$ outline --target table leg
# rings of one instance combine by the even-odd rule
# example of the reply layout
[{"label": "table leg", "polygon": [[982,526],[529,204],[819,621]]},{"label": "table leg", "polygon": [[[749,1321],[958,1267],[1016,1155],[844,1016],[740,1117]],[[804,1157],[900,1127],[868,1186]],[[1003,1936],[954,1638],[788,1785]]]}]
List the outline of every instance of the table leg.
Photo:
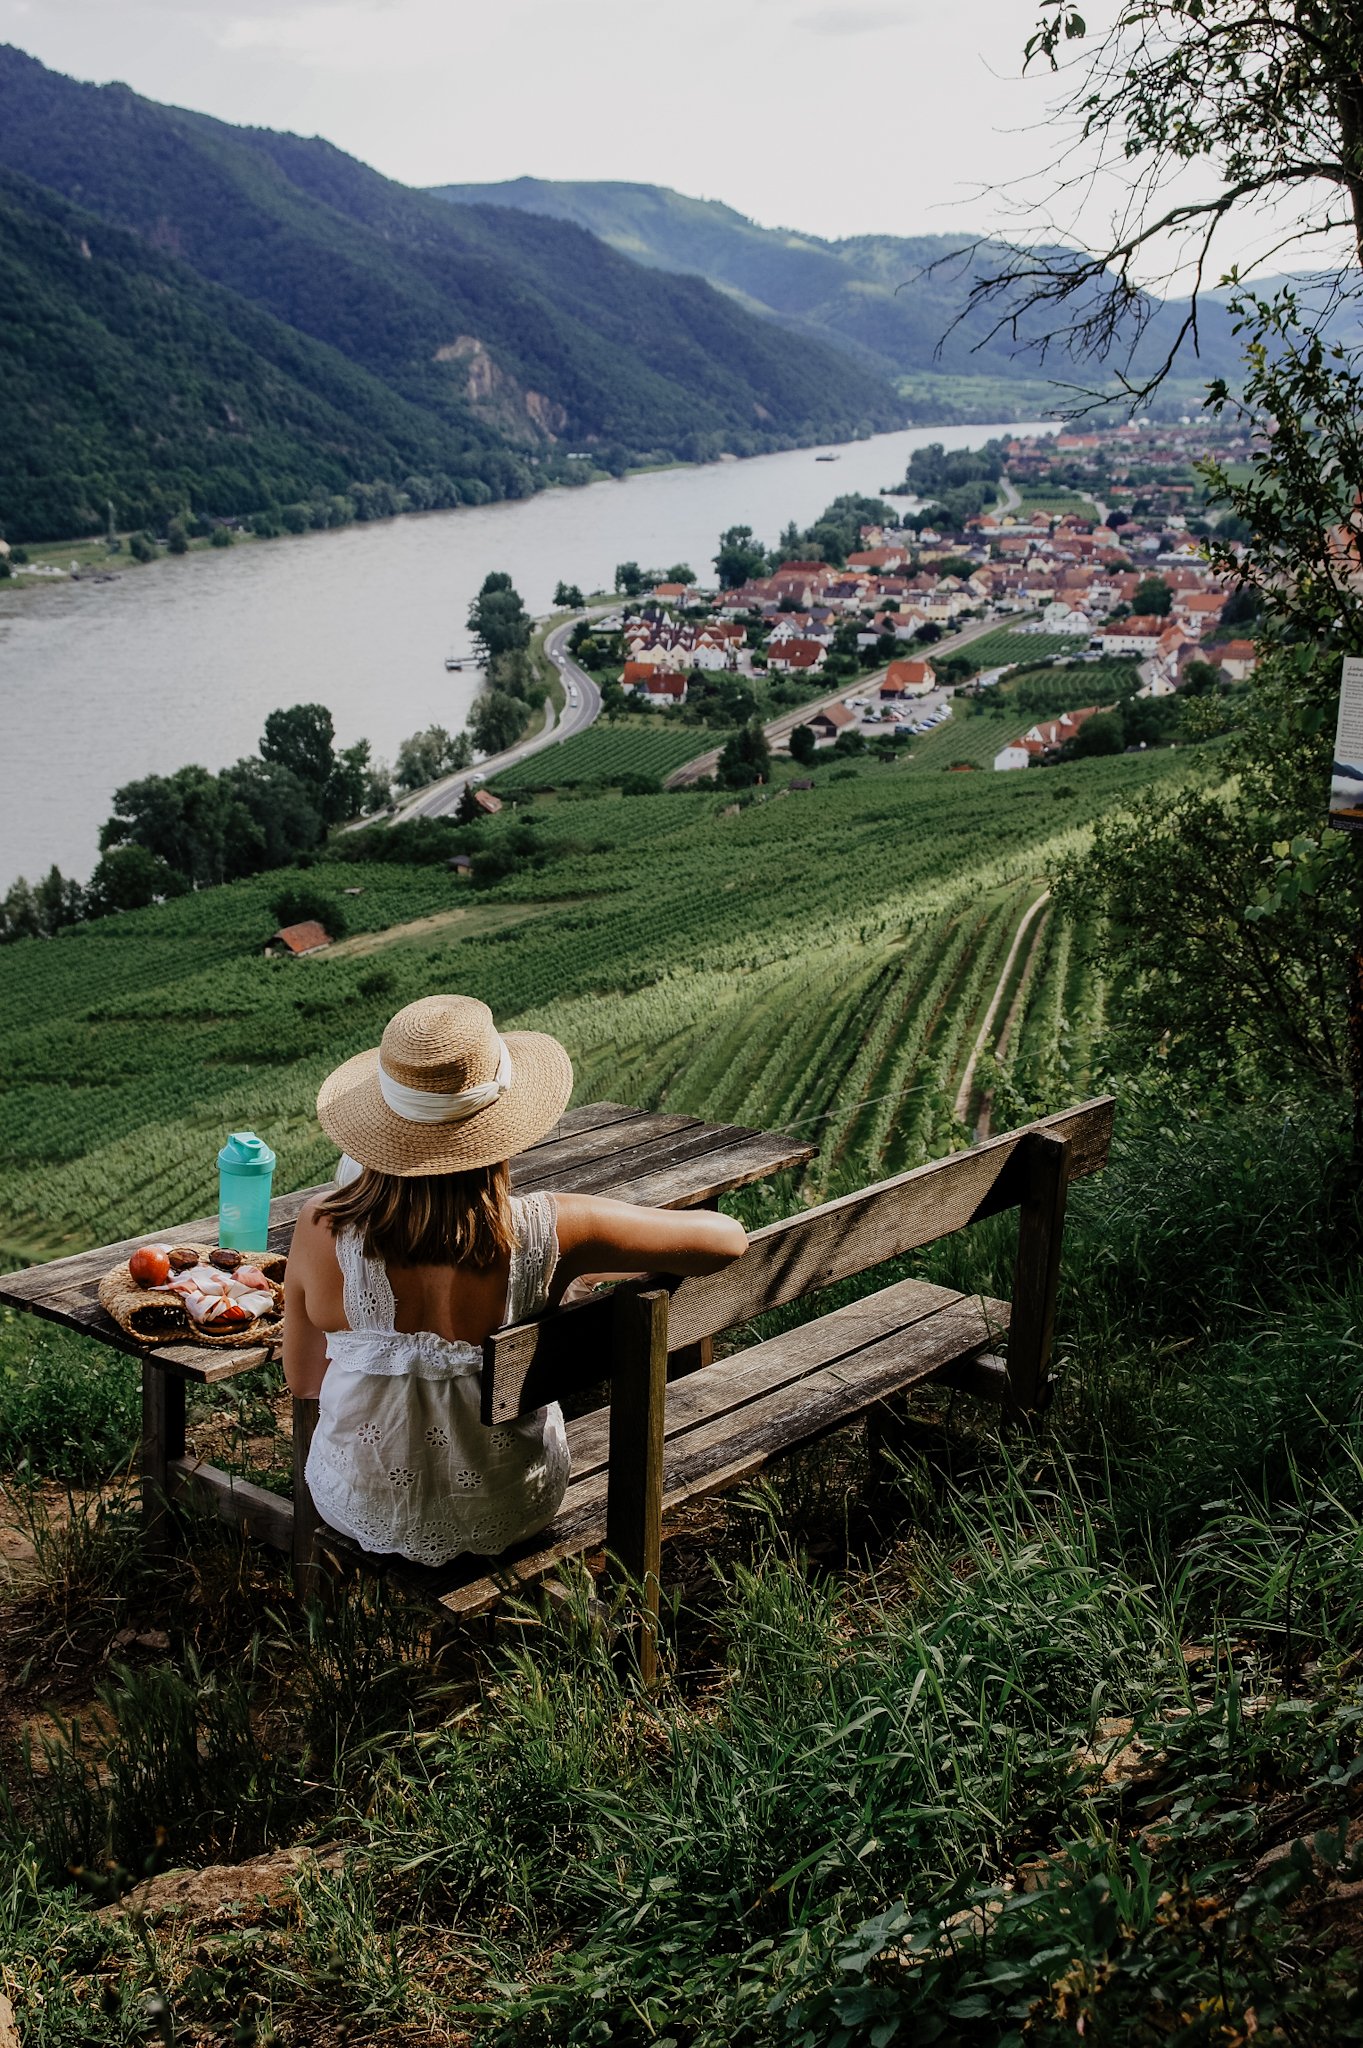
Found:
[{"label": "table leg", "polygon": [[301,1600],[318,1597],[320,1591],[317,1535],[321,1523],[305,1478],[306,1461],[319,1416],[318,1400],[294,1397],[292,1404],[292,1476],[293,1510],[292,1569],[295,1595]]},{"label": "table leg", "polygon": [[144,1542],[149,1553],[164,1553],[172,1547],[173,1523],[169,1499],[169,1460],[185,1455],[185,1382],[147,1357],[142,1363],[142,1431],[141,1464]]}]

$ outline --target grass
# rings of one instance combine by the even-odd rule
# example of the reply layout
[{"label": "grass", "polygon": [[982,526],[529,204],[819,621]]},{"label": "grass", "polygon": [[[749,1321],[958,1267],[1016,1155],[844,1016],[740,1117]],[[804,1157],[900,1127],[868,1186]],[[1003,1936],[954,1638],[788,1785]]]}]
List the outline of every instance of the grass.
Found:
[{"label": "grass", "polygon": [[[1331,1899],[1358,1874],[1342,1828],[1358,1744],[1360,1404],[1356,1203],[1332,1103],[1236,1102],[1162,1078],[1125,1089],[1112,1168],[1072,1196],[1060,1304],[1061,1393],[1040,1432],[1000,1439],[989,1414],[926,1392],[891,1408],[872,1439],[852,1432],[779,1468],[768,1487],[711,1510],[668,1546],[665,1674],[649,1696],[610,1651],[624,1596],[569,1569],[554,1601],[506,1609],[497,1632],[451,1630],[363,1581],[301,1614],[262,1564],[211,1530],[198,1535],[158,1596],[115,1509],[101,1538],[58,1516],[35,1583],[16,1589],[3,1651],[22,1712],[50,1675],[57,1707],[24,1757],[9,1723],[0,1960],[26,2048],[128,2041],[159,1997],[184,2041],[417,2037],[503,2043],[871,2046],[888,2039],[1057,2044],[1083,2034],[1115,2045],[1245,2039],[1248,2024],[1291,2044],[1357,2039],[1350,1963]],[[338,1868],[306,1864],[278,1908],[212,1924],[92,1920],[81,1897],[114,1893],[154,1862],[213,1862],[281,1842],[349,1845]],[[1012,1239],[1001,1218],[822,1297],[822,1310],[907,1268],[944,1284],[1007,1292]],[[164,1623],[169,1649],[97,1660],[112,1624],[130,1613]],[[40,1645],[59,1601],[67,1678]]]}]

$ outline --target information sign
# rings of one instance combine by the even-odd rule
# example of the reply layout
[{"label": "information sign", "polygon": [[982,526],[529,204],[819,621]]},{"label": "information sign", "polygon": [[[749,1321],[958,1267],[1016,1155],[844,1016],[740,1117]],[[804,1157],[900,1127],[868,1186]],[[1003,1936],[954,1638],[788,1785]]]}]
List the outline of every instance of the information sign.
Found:
[{"label": "information sign", "polygon": [[1344,657],[1337,729],[1333,760],[1329,823],[1338,830],[1363,831],[1363,657]]}]

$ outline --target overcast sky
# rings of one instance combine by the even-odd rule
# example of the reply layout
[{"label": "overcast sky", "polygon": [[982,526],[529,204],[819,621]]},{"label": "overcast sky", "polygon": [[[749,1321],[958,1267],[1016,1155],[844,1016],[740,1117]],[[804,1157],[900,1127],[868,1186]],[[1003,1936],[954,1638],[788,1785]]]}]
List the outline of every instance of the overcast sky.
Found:
[{"label": "overcast sky", "polygon": [[[540,177],[638,180],[724,201],[767,226],[788,226],[831,237],[867,232],[965,234],[999,227],[1008,210],[983,190],[1055,164],[1063,135],[1046,117],[1056,86],[1047,72],[1021,78],[1021,49],[1039,11],[1035,0],[983,0],[954,8],[913,0],[614,0],[272,0],[0,0],[0,36],[70,75],[99,82],[120,79],[147,96],[238,122],[322,135],[390,176],[414,185]],[[1101,236],[1112,193],[1057,226]],[[1092,23],[1111,9],[1085,8]]]}]

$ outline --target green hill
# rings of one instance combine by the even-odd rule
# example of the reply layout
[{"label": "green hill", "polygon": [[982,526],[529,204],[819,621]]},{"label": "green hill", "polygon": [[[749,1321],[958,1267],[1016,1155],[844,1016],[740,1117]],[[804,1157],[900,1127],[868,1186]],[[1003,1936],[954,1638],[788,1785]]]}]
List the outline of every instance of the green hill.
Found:
[{"label": "green hill", "polygon": [[[70,320],[108,357],[85,323],[90,318],[135,349],[146,336],[173,389],[178,322],[150,319],[149,300],[164,294],[194,309],[181,363],[201,362],[212,325],[273,364],[271,407],[292,409],[291,433],[319,456],[320,479],[380,477],[396,484],[416,461],[479,477],[495,496],[524,494],[570,450],[596,451],[607,466],[622,467],[632,456],[747,454],[897,426],[904,410],[879,374],[804,336],[783,332],[696,277],[668,274],[632,262],[574,224],[504,207],[452,207],[388,180],[321,140],[239,128],[143,99],[122,85],[81,85],[10,47],[0,48],[0,165],[137,240],[92,241],[84,225],[26,186],[7,185],[11,262],[18,298],[4,308],[9,343],[26,367],[33,359],[32,330]],[[59,351],[44,375],[47,422],[16,408],[7,474],[42,476],[59,422],[66,474],[104,475],[165,432],[165,408],[124,420],[106,382],[93,406],[71,350]],[[89,241],[100,284],[70,268],[51,232]],[[244,479],[284,463],[278,448],[238,447]],[[282,386],[284,337],[257,323],[264,314],[299,337]],[[310,419],[293,385],[345,417]],[[224,417],[225,433],[266,433],[264,418],[247,430]],[[388,411],[371,385],[354,381],[354,372],[387,388]],[[229,379],[243,360],[229,347]]]},{"label": "green hill", "polygon": [[227,516],[347,488],[358,480],[444,472],[462,497],[490,494],[477,480],[489,454],[451,424],[394,392],[380,378],[224,289],[206,283],[181,263],[27,180],[0,168],[0,506],[10,539],[61,537],[102,529],[110,501],[121,527],[157,523],[185,505]]},{"label": "green hill", "polygon": [[[721,202],[691,198],[670,189],[641,183],[520,179],[489,185],[458,184],[431,188],[437,196],[457,205],[495,204],[575,222],[640,264],[703,276],[749,310],[829,344],[899,382],[917,417],[943,423],[953,417],[997,420],[1051,410],[1057,397],[1034,356],[1019,355],[1008,335],[990,336],[993,318],[963,313],[970,282],[998,251],[986,243],[971,257],[948,261],[971,237],[866,235],[833,241],[783,228],[765,229]],[[1178,381],[1177,405],[1186,410],[1188,376],[1194,379],[1198,398],[1213,371],[1237,374],[1239,362],[1223,307],[1215,306],[1202,319],[1201,356]],[[1184,314],[1180,302],[1157,309],[1136,357],[1152,365],[1162,359]]]}]

